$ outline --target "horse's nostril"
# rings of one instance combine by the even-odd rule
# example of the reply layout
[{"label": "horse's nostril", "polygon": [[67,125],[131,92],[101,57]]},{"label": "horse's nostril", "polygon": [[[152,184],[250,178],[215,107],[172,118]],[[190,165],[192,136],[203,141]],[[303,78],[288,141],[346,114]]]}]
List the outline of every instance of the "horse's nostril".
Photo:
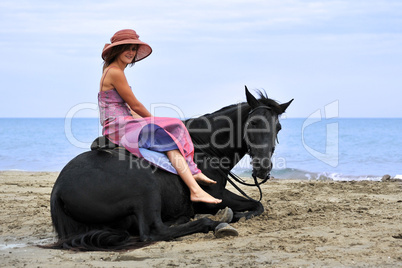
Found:
[{"label": "horse's nostril", "polygon": [[270,169],[271,168],[272,164],[269,158],[264,158],[266,159],[263,159],[261,164],[263,168],[268,169]]}]

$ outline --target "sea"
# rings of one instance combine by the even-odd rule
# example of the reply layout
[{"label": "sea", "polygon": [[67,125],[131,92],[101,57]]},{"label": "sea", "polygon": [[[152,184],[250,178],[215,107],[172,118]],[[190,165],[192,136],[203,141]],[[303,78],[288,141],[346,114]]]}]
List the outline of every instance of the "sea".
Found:
[{"label": "sea", "polygon": [[[270,175],[279,179],[308,179],[347,181],[369,180],[378,181],[385,175],[402,177],[402,118],[333,118],[328,120],[295,118],[281,118],[282,129],[278,135],[278,142],[273,159],[273,169]],[[73,158],[79,154],[88,151],[93,140],[101,134],[101,127],[98,118],[0,118],[0,171],[53,171],[58,172]],[[240,176],[250,176],[251,172],[250,160],[247,155],[234,167],[233,171]]]}]

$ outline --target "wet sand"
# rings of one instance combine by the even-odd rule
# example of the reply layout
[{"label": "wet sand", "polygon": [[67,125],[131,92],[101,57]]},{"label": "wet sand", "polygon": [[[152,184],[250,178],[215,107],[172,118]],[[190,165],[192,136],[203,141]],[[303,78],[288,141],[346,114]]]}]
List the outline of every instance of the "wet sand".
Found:
[{"label": "wet sand", "polygon": [[[264,194],[262,202],[266,210],[262,215],[246,221],[230,224],[238,230],[240,236],[217,239],[212,233],[190,235],[173,241],[157,243],[143,249],[121,252],[77,252],[41,249],[34,245],[54,242],[49,209],[50,192],[58,173],[38,172],[8,172],[0,172],[1,213],[0,236],[0,267],[198,267],[386,267],[402,267],[402,181],[372,182],[366,181],[352,182],[282,180],[271,180],[262,186]],[[245,188],[250,195],[257,197],[256,189]]]}]

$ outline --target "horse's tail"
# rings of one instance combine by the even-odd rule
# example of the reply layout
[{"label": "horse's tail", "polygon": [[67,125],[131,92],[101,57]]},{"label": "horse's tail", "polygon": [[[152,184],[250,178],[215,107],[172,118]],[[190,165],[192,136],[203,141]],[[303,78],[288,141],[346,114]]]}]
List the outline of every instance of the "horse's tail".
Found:
[{"label": "horse's tail", "polygon": [[75,220],[70,216],[66,212],[64,208],[64,203],[62,199],[58,195],[54,190],[51,195],[50,205],[50,209],[53,226],[57,234],[59,239],[64,239],[72,235],[82,233],[89,231],[89,226],[86,225]]},{"label": "horse's tail", "polygon": [[56,243],[48,245],[42,245],[39,247],[50,249],[66,249],[78,251],[106,251],[115,250],[134,249],[143,247],[152,244],[153,242],[141,242],[138,237],[133,237],[126,231],[107,228],[103,228],[91,226],[76,221],[68,215],[66,213],[63,208],[64,204],[62,200],[55,195],[52,194],[51,201],[51,216],[54,228],[58,236],[58,240]]},{"label": "horse's tail", "polygon": [[63,239],[59,239],[56,243],[48,245],[40,246],[40,247],[48,249],[64,249],[76,251],[117,251],[122,250],[135,249],[147,246],[154,243],[153,241],[145,242],[139,241],[138,237],[133,237],[126,231],[119,230],[107,228],[109,229],[105,229],[91,230],[85,233],[81,234],[74,235]]}]

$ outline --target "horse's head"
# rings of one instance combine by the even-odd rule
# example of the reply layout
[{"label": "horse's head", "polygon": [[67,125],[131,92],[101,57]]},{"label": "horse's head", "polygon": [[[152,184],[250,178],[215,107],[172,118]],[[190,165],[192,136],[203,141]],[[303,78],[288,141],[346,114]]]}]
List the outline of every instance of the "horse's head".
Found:
[{"label": "horse's head", "polygon": [[244,131],[244,140],[247,145],[248,153],[252,159],[253,172],[252,173],[253,177],[257,177],[261,179],[269,178],[269,175],[272,168],[272,157],[274,152],[277,139],[277,135],[281,128],[278,117],[280,114],[284,113],[287,108],[293,100],[293,99],[287,103],[279,104],[260,92],[260,99],[256,99],[248,90],[246,86],[246,92],[247,102],[251,108],[246,121]]}]

